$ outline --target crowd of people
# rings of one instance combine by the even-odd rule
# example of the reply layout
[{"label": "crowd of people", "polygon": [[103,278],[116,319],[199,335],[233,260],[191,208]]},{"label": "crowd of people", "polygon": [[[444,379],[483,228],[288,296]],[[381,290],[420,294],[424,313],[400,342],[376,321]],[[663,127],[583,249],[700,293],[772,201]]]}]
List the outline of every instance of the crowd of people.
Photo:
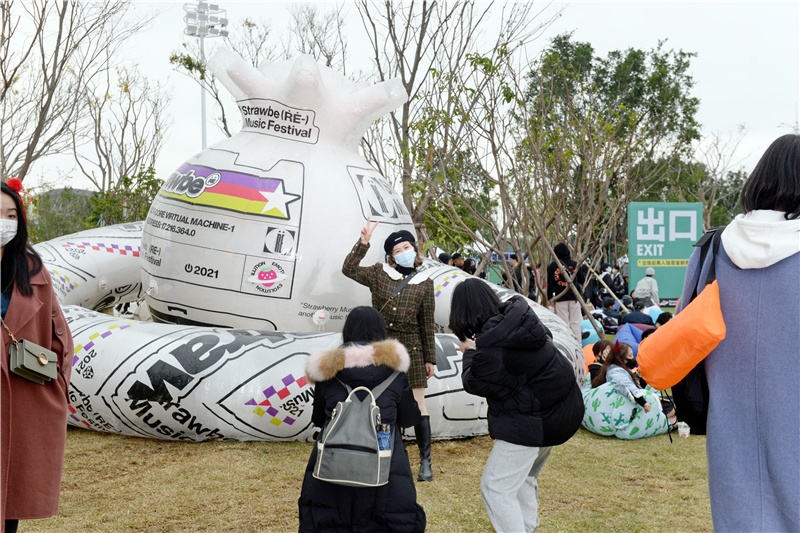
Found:
[{"label": "crowd of people", "polygon": [[[698,248],[690,258],[679,312],[692,301],[692,290],[714,264],[727,335],[704,359],[709,397],[706,447],[711,510],[715,531],[800,531],[800,491],[796,490],[800,463],[800,360],[797,356],[800,333],[800,135],[784,135],[770,146],[744,185],[741,195],[744,211],[722,233],[720,248],[702,259]],[[463,354],[462,384],[467,392],[487,399],[489,433],[496,441],[484,467],[480,489],[489,519],[498,532],[529,532],[538,529],[539,476],[554,447],[566,442],[579,428],[584,412],[582,395],[570,364],[555,348],[552,336],[525,299],[516,295],[503,303],[484,281],[468,278],[453,289],[449,325],[460,341]],[[2,361],[0,449],[0,526],[6,533],[16,532],[19,520],[49,517],[57,512],[66,436],[67,398],[73,347],[70,333],[42,260],[27,243],[27,221],[18,188],[3,183],[0,255],[2,259]],[[413,235],[406,231],[393,232],[383,244],[387,262],[361,267],[376,225],[368,223],[343,265],[344,274],[371,290],[373,306],[354,309],[345,321],[341,348],[309,357],[305,373],[315,386],[312,422],[325,431],[345,397],[388,383],[376,401],[380,409],[380,430],[388,446],[404,452],[401,428],[414,428],[420,455],[418,481],[432,482],[431,431],[423,394],[436,365],[433,282],[417,273],[422,261]],[[392,454],[386,483],[372,487],[333,487],[313,474],[319,447],[313,446],[299,498],[299,531],[425,531],[427,515],[416,499],[416,489],[407,453]],[[596,361],[588,367],[593,387],[610,383],[620,394],[630,395],[645,413],[659,407],[674,425],[681,415],[669,402],[652,406],[641,392],[645,384],[637,371],[633,347],[626,343],[600,340],[592,346]],[[658,304],[658,286],[650,271],[630,295],[622,294],[619,310],[605,298],[599,313],[624,325],[653,319],[642,310]],[[556,261],[548,269],[558,314],[572,326],[579,317],[566,275],[585,282],[566,245],[555,246]],[[42,383],[14,372],[7,352],[24,340],[51,354],[56,378]],[[614,292],[614,266],[604,264],[599,275],[607,291]],[[672,315],[661,313],[650,330],[666,325]],[[448,259],[461,268],[469,263],[456,254]],[[665,524],[665,529],[680,529],[679,524]]]}]

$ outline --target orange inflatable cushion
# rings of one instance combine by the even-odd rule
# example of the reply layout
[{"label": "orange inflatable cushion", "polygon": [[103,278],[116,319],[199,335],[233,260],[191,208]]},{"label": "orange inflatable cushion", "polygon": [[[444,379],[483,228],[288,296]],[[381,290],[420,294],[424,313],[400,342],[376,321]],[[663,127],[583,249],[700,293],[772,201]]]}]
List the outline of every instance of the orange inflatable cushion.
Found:
[{"label": "orange inflatable cushion", "polygon": [[716,280],[708,285],[689,305],[664,325],[660,327],[640,344],[637,359],[639,371],[648,384],[659,390],[668,389],[680,381],[716,347],[726,334],[726,329],[720,307],[718,284]]},{"label": "orange inflatable cushion", "polygon": [[585,358],[587,373],[588,371],[588,366],[596,362],[596,359],[593,350],[594,343],[583,347],[583,351]]}]

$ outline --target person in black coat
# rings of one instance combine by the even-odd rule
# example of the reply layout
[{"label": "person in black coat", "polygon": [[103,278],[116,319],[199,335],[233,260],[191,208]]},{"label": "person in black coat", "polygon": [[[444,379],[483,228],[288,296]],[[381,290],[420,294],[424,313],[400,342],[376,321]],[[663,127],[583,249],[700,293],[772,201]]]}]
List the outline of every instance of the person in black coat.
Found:
[{"label": "person in black coat", "polygon": [[380,408],[381,422],[390,426],[393,433],[394,443],[388,484],[373,488],[357,488],[334,484],[314,478],[312,474],[316,462],[317,446],[313,448],[305,473],[299,501],[299,532],[377,532],[422,533],[426,527],[426,517],[423,509],[416,501],[416,489],[407,453],[400,434],[399,427],[412,427],[420,422],[420,412],[405,374],[410,364],[408,352],[400,342],[388,338],[383,318],[377,310],[371,307],[362,306],[353,309],[345,322],[343,333],[344,345],[340,348],[312,355],[306,363],[306,376],[310,383],[315,383],[312,423],[320,428],[325,425],[338,402],[346,400],[348,393],[339,380],[354,389],[362,385],[373,390],[396,370],[402,372],[375,401]]},{"label": "person in black coat", "polygon": [[[548,267],[547,295],[549,300],[558,295],[564,293],[554,304],[554,309],[556,313],[563,321],[567,323],[579,341],[582,337],[581,327],[582,311],[575,295],[569,287],[567,280],[562,275],[555,260]],[[585,265],[579,269],[576,262],[571,257],[571,253],[567,245],[559,242],[554,248],[555,254],[570,276],[574,278],[575,287],[580,291],[585,281],[588,270]]]},{"label": "person in black coat", "polygon": [[538,476],[553,447],[567,441],[580,427],[584,412],[582,396],[571,365],[554,347],[550,331],[544,326],[525,299],[516,296],[503,304],[489,286],[479,280],[469,279],[456,286],[451,303],[450,327],[462,343],[463,359],[462,382],[466,392],[487,398],[489,432],[496,441],[484,469],[481,481],[481,491],[491,523],[498,532],[536,531],[538,524]]},{"label": "person in black coat", "polygon": [[633,304],[633,311],[625,315],[620,324],[637,324],[654,325],[654,323],[651,316],[642,312],[644,308],[644,303],[640,300],[635,300]]}]

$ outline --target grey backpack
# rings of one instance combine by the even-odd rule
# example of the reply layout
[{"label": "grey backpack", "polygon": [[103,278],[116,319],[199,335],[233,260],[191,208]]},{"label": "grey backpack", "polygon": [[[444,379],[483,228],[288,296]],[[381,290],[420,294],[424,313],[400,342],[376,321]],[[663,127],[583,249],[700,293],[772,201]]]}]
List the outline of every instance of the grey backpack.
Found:
[{"label": "grey backpack", "polygon": [[[389,472],[394,440],[391,434],[391,427],[381,423],[380,410],[375,401],[389,386],[400,373],[396,371],[372,390],[366,387],[358,387],[353,389],[340,381],[348,392],[347,398],[336,406],[317,443],[317,460],[312,475],[318,479],[336,484],[357,487],[376,487],[388,483]],[[368,392],[363,401],[358,399],[355,393],[361,390]]]}]

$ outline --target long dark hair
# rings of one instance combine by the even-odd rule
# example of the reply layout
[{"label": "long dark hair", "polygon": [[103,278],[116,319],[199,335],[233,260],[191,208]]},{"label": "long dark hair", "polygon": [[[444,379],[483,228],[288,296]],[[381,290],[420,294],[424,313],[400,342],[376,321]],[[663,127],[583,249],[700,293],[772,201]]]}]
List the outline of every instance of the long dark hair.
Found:
[{"label": "long dark hair", "polygon": [[741,192],[741,203],[745,212],[764,209],[786,211],[785,217],[790,220],[800,218],[800,135],[788,134],[778,138],[767,149],[746,181]]},{"label": "long dark hair", "polygon": [[479,333],[487,320],[499,313],[502,303],[494,291],[484,282],[478,279],[472,278],[464,281],[456,286],[453,292],[449,322],[449,327],[458,338],[463,341]]},{"label": "long dark hair", "polygon": [[593,353],[596,359],[596,361],[601,362],[600,359],[602,355],[606,348],[612,346],[612,343],[606,339],[604,339],[595,343],[592,348]]},{"label": "long dark hair", "polygon": [[360,306],[351,310],[344,324],[342,333],[343,339],[343,344],[366,344],[385,340],[388,336],[383,317],[377,310],[372,307],[366,306]]},{"label": "long dark hair", "polygon": [[3,294],[10,296],[15,283],[21,294],[25,296],[31,296],[33,292],[30,281],[31,277],[42,271],[43,265],[40,257],[28,243],[28,231],[24,208],[18,193],[2,181],[1,190],[2,194],[6,194],[13,199],[17,212],[17,232],[14,238],[4,246],[0,275],[2,279],[2,285],[1,289]]},{"label": "long dark hair", "polygon": [[609,367],[614,364],[624,369],[631,377],[631,378],[638,387],[640,384],[638,379],[626,365],[628,349],[632,351],[632,347],[626,343],[616,342],[612,347],[611,351],[606,358],[597,376],[593,379],[591,384],[593,388],[599,387],[606,382],[606,375]]}]

